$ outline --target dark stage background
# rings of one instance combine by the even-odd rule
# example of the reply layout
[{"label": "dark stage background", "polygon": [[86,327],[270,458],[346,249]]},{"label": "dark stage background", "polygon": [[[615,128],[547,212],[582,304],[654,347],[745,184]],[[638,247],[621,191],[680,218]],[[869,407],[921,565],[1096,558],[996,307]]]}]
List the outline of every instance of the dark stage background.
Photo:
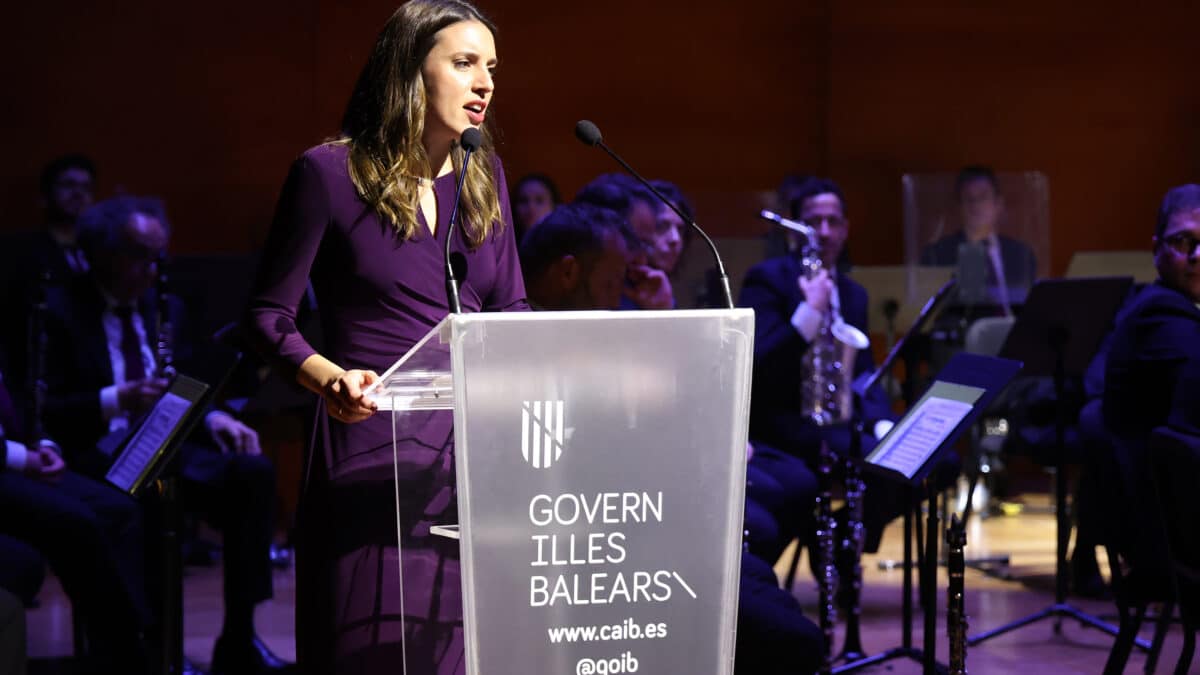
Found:
[{"label": "dark stage background", "polygon": [[[1156,203],[1168,185],[1200,179],[1200,89],[1197,85],[1195,38],[1200,6],[1192,1],[1088,8],[1066,0],[967,3],[936,1],[914,5],[876,0],[849,3],[767,0],[756,3],[653,2],[569,3],[540,0],[482,0],[481,5],[499,24],[501,66],[493,117],[510,178],[535,169],[554,175],[568,195],[611,163],[573,140],[572,126],[581,116],[596,120],[610,142],[647,175],[674,180],[701,202],[701,221],[716,235],[754,237],[763,229],[743,206],[747,194],[772,189],[786,172],[828,173],[845,186],[850,203],[856,263],[900,263],[900,175],[907,171],[952,170],[965,163],[987,163],[1004,170],[1038,169],[1050,176],[1053,272],[1063,271],[1072,250],[1146,248]],[[37,169],[52,156],[69,150],[89,153],[100,163],[100,198],[120,190],[164,196],[175,225],[174,253],[232,253],[253,250],[261,241],[288,164],[300,151],[334,133],[344,101],[377,31],[397,3],[388,1],[273,0],[179,4],[129,0],[122,2],[21,3],[5,7],[0,65],[6,90],[1,113],[9,150],[0,171],[1,228],[18,230],[38,222]]]}]

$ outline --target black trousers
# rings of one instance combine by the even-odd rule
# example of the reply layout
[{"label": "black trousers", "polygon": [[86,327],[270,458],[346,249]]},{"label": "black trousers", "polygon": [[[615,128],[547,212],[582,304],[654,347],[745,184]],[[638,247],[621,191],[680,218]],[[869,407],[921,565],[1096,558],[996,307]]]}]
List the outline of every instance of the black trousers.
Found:
[{"label": "black trousers", "polygon": [[44,581],[46,563],[40,553],[28,543],[7,535],[0,535],[0,558],[3,562],[0,566],[0,588],[14,595],[26,606],[31,606],[36,598]]},{"label": "black trousers", "polygon": [[69,471],[55,484],[46,483],[18,474],[0,471],[0,532],[29,544],[45,557],[77,611],[81,612],[87,628],[91,653],[99,660],[126,663],[141,649],[139,634],[149,618],[142,583],[142,519],[137,505],[127,494]]},{"label": "black trousers", "polygon": [[742,557],[737,628],[735,675],[800,675],[817,672],[824,652],[824,638],[818,626],[804,616],[796,598],[779,587],[775,574],[770,565],[748,553],[744,553]]},{"label": "black trousers", "polygon": [[[274,530],[273,504],[275,495],[275,469],[268,457],[219,453],[215,448],[197,444],[183,444],[175,460],[180,479],[180,498],[182,511],[197,513],[223,534],[224,598],[227,616],[232,612],[251,612],[255,604],[271,597],[273,593],[269,552]],[[146,514],[148,587],[156,609],[161,607],[162,572],[163,568],[161,539],[164,526],[162,508],[156,496],[146,498]]]},{"label": "black trousers", "polygon": [[[798,415],[777,417],[769,424],[761,424],[758,429],[759,436],[751,436],[757,448],[760,440],[803,462],[815,474],[818,469],[818,458],[821,441],[825,441],[838,457],[847,455],[851,440],[849,430],[845,424],[826,427],[817,427]],[[863,474],[865,487],[863,499],[863,520],[865,531],[864,551],[871,553],[878,551],[884,527],[910,507],[910,493],[907,486],[868,472]],[[938,490],[944,490],[953,484],[961,470],[961,463],[957,455],[947,454],[938,459],[932,478]],[[862,451],[864,456],[874,448],[877,442],[867,429],[862,438]],[[832,478],[839,481],[843,478],[845,461],[835,461]]]},{"label": "black trousers", "polygon": [[775,561],[793,538],[799,537],[803,546],[812,528],[814,505],[818,490],[817,477],[803,461],[763,444],[754,444],[754,452],[747,469],[747,499],[745,519],[751,553],[767,562]]}]

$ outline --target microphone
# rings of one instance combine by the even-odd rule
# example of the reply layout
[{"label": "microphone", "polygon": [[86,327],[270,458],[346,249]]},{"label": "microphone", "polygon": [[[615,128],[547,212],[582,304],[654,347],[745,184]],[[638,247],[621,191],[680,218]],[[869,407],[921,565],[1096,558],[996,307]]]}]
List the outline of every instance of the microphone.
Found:
[{"label": "microphone", "polygon": [[729,280],[718,251],[714,243],[695,221],[689,218],[660,192],[603,142],[601,132],[595,124],[587,120],[580,120],[575,127],[575,135],[584,144],[590,147],[600,147],[632,176],[651,192],[664,204],[677,214],[686,223],[701,236],[710,250],[715,262],[727,308],[732,310],[735,306],[732,297]]},{"label": "microphone", "polygon": [[450,313],[462,313],[458,280],[451,259],[451,245],[461,199],[461,195],[471,156],[482,145],[482,135],[478,128],[469,127],[461,134],[460,145],[464,151],[464,155],[451,212],[447,228],[444,255],[447,300]]}]

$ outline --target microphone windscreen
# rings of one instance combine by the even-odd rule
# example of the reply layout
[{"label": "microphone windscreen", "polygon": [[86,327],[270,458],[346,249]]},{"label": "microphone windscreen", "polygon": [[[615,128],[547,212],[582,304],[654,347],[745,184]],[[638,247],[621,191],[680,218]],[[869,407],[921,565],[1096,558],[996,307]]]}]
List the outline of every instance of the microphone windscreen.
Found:
[{"label": "microphone windscreen", "polygon": [[595,124],[588,120],[580,120],[575,127],[575,135],[584,144],[590,146],[595,146],[602,142],[601,132]]},{"label": "microphone windscreen", "polygon": [[462,134],[460,144],[464,149],[473,152],[478,150],[482,143],[482,134],[478,128],[472,127],[468,127]]}]

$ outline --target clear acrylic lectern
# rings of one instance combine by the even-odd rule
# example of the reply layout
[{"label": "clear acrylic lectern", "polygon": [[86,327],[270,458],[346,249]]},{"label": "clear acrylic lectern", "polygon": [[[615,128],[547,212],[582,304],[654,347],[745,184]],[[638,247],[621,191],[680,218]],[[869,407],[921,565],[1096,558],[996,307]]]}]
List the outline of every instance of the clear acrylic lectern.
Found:
[{"label": "clear acrylic lectern", "polygon": [[467,670],[470,675],[633,673],[677,673],[725,675],[732,673],[740,562],[754,320],[750,309],[646,312],[545,312],[450,315],[383,376],[371,396],[398,421],[418,410],[453,410]]}]

